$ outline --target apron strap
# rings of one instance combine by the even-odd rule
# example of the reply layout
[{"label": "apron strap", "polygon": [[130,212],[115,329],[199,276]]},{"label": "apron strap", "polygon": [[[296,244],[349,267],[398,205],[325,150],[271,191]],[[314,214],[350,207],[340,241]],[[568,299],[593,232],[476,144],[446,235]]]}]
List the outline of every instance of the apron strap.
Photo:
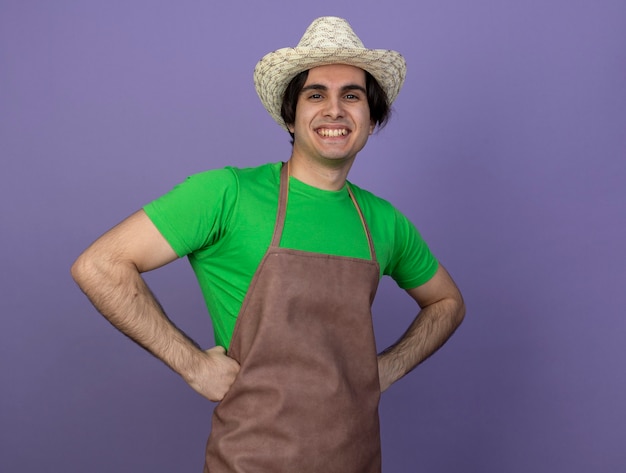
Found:
[{"label": "apron strap", "polygon": [[289,168],[289,163],[283,163],[280,173],[280,185],[278,206],[274,231],[271,243],[271,247],[278,248],[280,242],[285,219],[288,196]]},{"label": "apron strap", "polygon": [[[275,226],[271,243],[271,247],[278,248],[280,243],[285,220],[288,197],[289,179],[289,162],[282,164],[280,175],[280,180],[279,199]],[[347,190],[350,197],[355,206],[363,226],[368,242],[371,260],[377,262],[373,240],[371,233],[363,215],[362,211],[351,189],[349,184],[346,184]]]},{"label": "apron strap", "polygon": [[360,218],[367,237],[370,253],[371,260],[375,262],[377,261],[373,239],[369,228],[366,222],[361,209],[353,193],[349,184],[347,184],[347,189],[351,199],[355,206]]}]

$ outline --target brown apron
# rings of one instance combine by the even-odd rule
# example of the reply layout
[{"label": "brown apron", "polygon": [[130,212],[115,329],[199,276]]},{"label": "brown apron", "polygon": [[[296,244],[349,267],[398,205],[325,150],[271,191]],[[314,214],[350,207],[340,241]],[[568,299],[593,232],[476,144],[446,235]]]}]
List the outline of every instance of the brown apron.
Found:
[{"label": "brown apron", "polygon": [[214,410],[211,434],[207,444],[205,472],[216,473],[378,473],[381,469],[378,406],[380,395],[376,350],[370,310],[379,281],[379,269],[370,232],[349,186],[348,191],[362,220],[370,250],[371,260],[312,253],[279,247],[286,211],[289,179],[288,166],[284,165],[281,172],[278,213],[272,242],[253,278],[236,323],[229,355],[240,363],[241,369],[230,390]]}]

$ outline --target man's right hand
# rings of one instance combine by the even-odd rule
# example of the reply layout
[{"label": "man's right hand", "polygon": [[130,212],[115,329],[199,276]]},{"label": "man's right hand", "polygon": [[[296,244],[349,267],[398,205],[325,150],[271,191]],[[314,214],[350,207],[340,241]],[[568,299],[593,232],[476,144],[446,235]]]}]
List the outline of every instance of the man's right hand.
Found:
[{"label": "man's right hand", "polygon": [[197,392],[206,398],[212,401],[221,401],[229,390],[235,379],[240,369],[240,365],[233,359],[226,355],[226,350],[220,346],[216,346],[204,352],[199,356],[192,373],[184,377],[186,382]]}]

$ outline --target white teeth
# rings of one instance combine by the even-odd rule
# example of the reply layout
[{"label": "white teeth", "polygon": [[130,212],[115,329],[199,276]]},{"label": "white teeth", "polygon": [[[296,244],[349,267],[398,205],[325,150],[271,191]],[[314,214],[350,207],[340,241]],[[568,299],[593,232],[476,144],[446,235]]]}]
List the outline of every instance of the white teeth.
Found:
[{"label": "white teeth", "polygon": [[347,135],[348,131],[345,129],[322,129],[318,130],[318,134],[325,137],[334,137],[343,136]]}]

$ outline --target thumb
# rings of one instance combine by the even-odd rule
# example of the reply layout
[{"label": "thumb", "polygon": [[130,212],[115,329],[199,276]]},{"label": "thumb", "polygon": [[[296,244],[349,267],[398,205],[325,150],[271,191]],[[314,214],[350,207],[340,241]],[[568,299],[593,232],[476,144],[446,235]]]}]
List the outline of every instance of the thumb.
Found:
[{"label": "thumb", "polygon": [[210,354],[214,354],[225,355],[226,353],[226,351],[224,347],[218,345],[218,346],[213,347],[205,351],[205,353]]}]

